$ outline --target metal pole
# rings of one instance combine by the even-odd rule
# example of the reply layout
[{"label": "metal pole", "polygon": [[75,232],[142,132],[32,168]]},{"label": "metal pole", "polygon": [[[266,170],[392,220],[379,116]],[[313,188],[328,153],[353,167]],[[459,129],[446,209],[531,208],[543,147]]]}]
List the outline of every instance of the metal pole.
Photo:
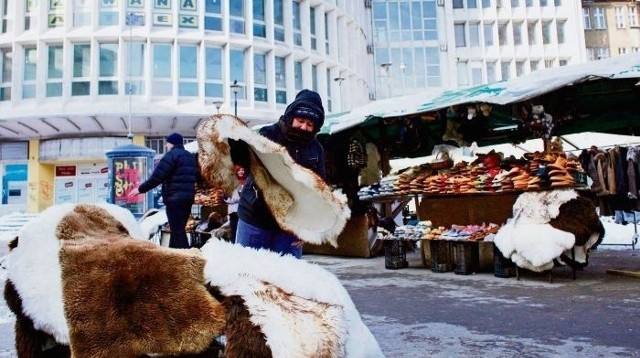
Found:
[{"label": "metal pole", "polygon": [[234,91],[234,114],[237,118],[237,112],[238,114],[237,107],[238,103],[237,102],[237,91]]},{"label": "metal pole", "polygon": [[128,112],[129,110],[128,117],[128,133],[127,138],[132,139],[133,135],[131,130],[132,114],[132,99],[131,76],[132,46],[132,37],[133,17],[133,13],[129,13],[129,25],[130,29],[129,34],[129,43],[128,66],[128,83],[127,87],[128,97]]}]

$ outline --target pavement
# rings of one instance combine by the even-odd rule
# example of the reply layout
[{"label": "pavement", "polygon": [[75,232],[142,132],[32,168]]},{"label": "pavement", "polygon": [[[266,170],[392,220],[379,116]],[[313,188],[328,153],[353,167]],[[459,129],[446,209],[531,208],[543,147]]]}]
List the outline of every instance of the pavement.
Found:
[{"label": "pavement", "polygon": [[[520,270],[520,279],[496,277],[490,272],[467,275],[457,275],[452,272],[434,273],[422,266],[419,252],[408,252],[409,267],[397,270],[385,269],[384,257],[366,259],[313,255],[306,255],[302,258],[317,264],[336,274],[349,292],[364,320],[375,336],[387,357],[419,358],[432,357],[640,357],[640,278],[606,273],[612,269],[640,271],[640,250],[597,249],[592,254],[588,265],[573,281],[571,270],[561,267],[552,269],[553,283],[549,282],[547,275]],[[0,357],[16,357],[13,345],[13,318],[2,301],[0,305]],[[0,281],[6,277],[6,271],[0,268]],[[0,256],[6,253],[3,247]]]}]

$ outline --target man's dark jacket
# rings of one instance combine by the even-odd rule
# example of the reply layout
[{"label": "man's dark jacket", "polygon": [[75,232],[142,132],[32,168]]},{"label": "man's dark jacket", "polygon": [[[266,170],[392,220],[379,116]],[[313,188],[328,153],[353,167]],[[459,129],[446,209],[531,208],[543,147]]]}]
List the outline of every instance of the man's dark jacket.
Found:
[{"label": "man's dark jacket", "polygon": [[195,187],[197,171],[195,156],[182,147],[177,145],[165,154],[157,165],[150,178],[139,186],[138,190],[142,193],[146,192],[162,183],[162,195],[164,203],[193,202],[195,194]]}]

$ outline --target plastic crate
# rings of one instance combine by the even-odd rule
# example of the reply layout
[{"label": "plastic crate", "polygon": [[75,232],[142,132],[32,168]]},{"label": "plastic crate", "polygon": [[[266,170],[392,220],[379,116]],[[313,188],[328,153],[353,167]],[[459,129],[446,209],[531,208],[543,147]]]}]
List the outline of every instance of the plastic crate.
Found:
[{"label": "plastic crate", "polygon": [[408,263],[406,259],[406,246],[404,241],[398,240],[384,240],[385,264],[385,269],[400,269],[408,267]]},{"label": "plastic crate", "polygon": [[498,248],[494,245],[494,277],[507,278],[515,276],[516,267],[514,263],[509,259],[505,258]]},{"label": "plastic crate", "polygon": [[442,273],[443,272],[448,272],[453,270],[453,264],[451,246],[451,242],[444,240],[430,240],[431,260],[431,268],[432,272]]},{"label": "plastic crate", "polygon": [[455,261],[454,274],[469,275],[477,272],[479,264],[479,249],[478,242],[461,241],[452,243]]}]

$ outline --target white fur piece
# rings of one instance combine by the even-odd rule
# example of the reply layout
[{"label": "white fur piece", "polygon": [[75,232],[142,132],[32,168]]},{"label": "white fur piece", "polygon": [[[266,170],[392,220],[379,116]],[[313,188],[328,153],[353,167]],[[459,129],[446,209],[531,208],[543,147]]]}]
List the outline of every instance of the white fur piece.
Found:
[{"label": "white fur piece", "polygon": [[[221,151],[221,155],[228,153],[228,139],[241,140],[248,144],[257,159],[252,165],[252,171],[260,171],[268,178],[273,181],[260,188],[266,201],[279,225],[284,229],[290,231],[303,241],[314,244],[321,244],[328,242],[337,248],[337,238],[350,216],[346,196],[331,192],[331,188],[311,170],[297,164],[289,155],[286,148],[260,135],[242,123],[238,118],[231,115],[218,115],[210,118],[199,127],[198,141],[199,155],[204,158],[212,156],[212,151]],[[220,168],[223,173],[233,173],[232,168]],[[231,161],[226,159],[219,162],[230,167]],[[273,192],[274,187],[282,187],[285,192]],[[220,187],[229,187],[224,183],[218,183]],[[287,192],[292,198],[284,198]],[[253,166],[258,164],[259,170]],[[258,180],[255,185],[261,185]],[[222,151],[220,144],[224,144]],[[221,173],[216,175],[224,177]]]},{"label": "white fur piece", "polygon": [[[362,321],[358,312],[349,295],[337,278],[332,274],[318,266],[290,256],[282,256],[266,250],[256,250],[218,240],[211,240],[201,248],[203,255],[207,261],[205,268],[205,279],[219,288],[224,295],[239,295],[244,299],[251,316],[251,321],[262,329],[274,357],[313,357],[320,344],[328,338],[339,340],[338,346],[343,348],[336,356],[343,357],[384,357],[376,340]],[[275,287],[292,295],[289,299],[275,302],[266,298],[269,287]],[[314,315],[289,309],[301,306],[323,308],[323,321],[317,322]]]},{"label": "white fur piece", "polygon": [[495,244],[504,256],[510,259],[520,267],[538,272],[544,271],[553,268],[553,260],[559,257],[564,252],[571,249],[575,244],[575,236],[571,233],[553,228],[548,222],[559,215],[559,207],[568,201],[577,198],[578,194],[573,190],[555,190],[547,192],[528,192],[520,195],[513,206],[513,218],[509,219],[496,235],[494,240]]},{"label": "white fur piece", "polygon": [[154,209],[154,214],[146,216],[152,211],[147,212],[141,219],[139,225],[142,233],[144,237],[148,240],[160,230],[162,226],[168,222],[168,220],[165,209],[160,210]]},{"label": "white fur piece", "polygon": [[64,313],[62,288],[61,267],[59,259],[60,243],[55,236],[56,228],[61,219],[73,210],[74,204],[61,204],[46,209],[38,216],[25,224],[18,234],[19,241],[18,246],[11,251],[8,256],[9,261],[8,278],[14,285],[22,301],[22,308],[25,314],[33,319],[35,328],[53,336],[58,343],[69,344],[69,330]]},{"label": "white fur piece", "polygon": [[[24,225],[18,234],[18,246],[8,253],[8,270],[7,277],[14,285],[22,301],[22,307],[25,314],[33,320],[35,328],[53,336],[58,343],[69,344],[69,330],[64,311],[62,287],[62,272],[59,258],[60,242],[55,235],[57,226],[64,217],[75,209],[75,204],[68,203],[53,206],[43,211],[36,217]],[[143,238],[139,225],[130,211],[113,204],[102,203],[97,205],[107,211],[125,226],[131,236],[139,239]]]}]

